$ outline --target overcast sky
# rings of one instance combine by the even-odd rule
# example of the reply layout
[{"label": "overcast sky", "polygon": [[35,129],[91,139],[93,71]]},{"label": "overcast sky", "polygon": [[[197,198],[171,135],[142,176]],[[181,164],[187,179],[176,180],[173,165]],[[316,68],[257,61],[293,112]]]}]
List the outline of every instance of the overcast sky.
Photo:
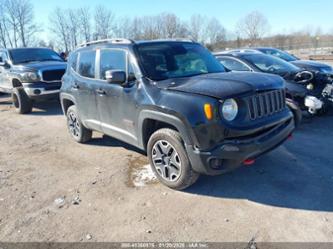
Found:
[{"label": "overcast sky", "polygon": [[257,10],[265,14],[270,23],[271,29],[271,33],[285,32],[289,32],[307,27],[311,27],[315,29],[319,26],[325,31],[333,31],[333,0],[237,0],[108,0],[46,0],[42,1],[38,0],[32,0],[35,10],[36,21],[41,24],[45,32],[47,32],[48,16],[56,6],[65,8],[86,7],[93,9],[97,5],[101,4],[106,6],[112,10],[117,17],[128,16],[128,17],[135,16],[152,15],[163,12],[171,12],[176,14],[184,20],[188,19],[191,15],[197,13],[211,17],[213,16],[219,19],[226,29],[230,31],[234,29],[237,22],[241,17],[254,10]]}]

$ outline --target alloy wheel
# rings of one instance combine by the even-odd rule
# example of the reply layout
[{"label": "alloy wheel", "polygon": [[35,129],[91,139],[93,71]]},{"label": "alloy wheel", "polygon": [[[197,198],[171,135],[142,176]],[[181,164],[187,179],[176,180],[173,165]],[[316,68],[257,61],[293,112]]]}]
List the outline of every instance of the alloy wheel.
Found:
[{"label": "alloy wheel", "polygon": [[179,155],[175,148],[168,142],[164,140],[158,140],[154,145],[152,151],[152,160],[154,165],[153,165],[158,173],[164,180],[173,182],[178,180],[181,175],[181,160]]},{"label": "alloy wheel", "polygon": [[67,120],[68,118],[68,126],[71,134],[75,137],[79,137],[80,135],[81,128],[80,123],[75,113],[71,112],[68,115]]}]

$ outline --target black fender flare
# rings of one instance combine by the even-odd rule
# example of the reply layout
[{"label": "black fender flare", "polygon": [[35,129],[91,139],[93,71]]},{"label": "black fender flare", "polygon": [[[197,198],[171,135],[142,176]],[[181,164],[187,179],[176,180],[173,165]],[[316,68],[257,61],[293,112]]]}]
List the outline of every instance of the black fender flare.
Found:
[{"label": "black fender flare", "polygon": [[298,128],[302,121],[302,112],[300,108],[296,102],[292,100],[287,98],[286,100],[286,104],[289,108],[291,112],[292,112],[294,117],[295,127]]},{"label": "black fender flare", "polygon": [[71,95],[66,93],[60,93],[60,101],[63,113],[66,115],[64,103],[64,100],[69,100],[74,103],[75,106],[76,104],[75,98]]},{"label": "black fender flare", "polygon": [[159,111],[155,110],[142,110],[139,115],[138,122],[138,142],[140,147],[144,149],[145,148],[143,132],[143,125],[145,120],[150,119],[166,123],[171,125],[175,127],[179,132],[186,145],[186,146],[195,144],[195,137],[190,125],[188,124],[187,120],[176,115]]}]

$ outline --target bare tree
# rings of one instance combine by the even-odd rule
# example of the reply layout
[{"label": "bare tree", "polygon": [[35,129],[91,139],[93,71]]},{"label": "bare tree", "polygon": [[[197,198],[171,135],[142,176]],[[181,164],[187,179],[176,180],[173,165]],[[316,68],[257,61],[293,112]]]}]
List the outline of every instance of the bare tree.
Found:
[{"label": "bare tree", "polygon": [[8,42],[15,47],[21,46],[26,47],[34,40],[34,36],[38,29],[34,22],[33,6],[29,0],[4,0],[2,7],[2,26],[3,32],[7,37]]},{"label": "bare tree", "polygon": [[132,22],[131,31],[131,35],[133,39],[142,39],[143,35],[142,34],[141,23],[141,19],[137,17],[135,17]]},{"label": "bare tree", "polygon": [[239,32],[249,39],[252,44],[254,44],[260,40],[269,30],[269,24],[267,19],[264,15],[257,11],[253,11],[240,20],[239,21],[237,25],[237,28]]},{"label": "bare tree", "polygon": [[206,42],[212,46],[214,46],[212,47],[220,46],[225,42],[226,38],[226,31],[224,27],[222,25],[219,20],[215,18],[211,18],[207,25],[206,30],[206,35],[207,39]]},{"label": "bare tree", "polygon": [[122,38],[126,38],[131,39],[135,38],[135,36],[133,33],[133,21],[127,17],[123,17],[123,18],[118,19],[116,23],[115,33],[116,37]]},{"label": "bare tree", "polygon": [[7,26],[7,22],[5,9],[4,2],[3,0],[0,0],[0,13],[2,13],[2,15],[0,17],[0,46],[6,48],[7,46],[8,33]]},{"label": "bare tree", "polygon": [[146,16],[142,18],[141,17],[141,21],[142,39],[149,39],[147,40],[153,39],[157,39],[162,37],[162,22],[160,17],[158,16]]},{"label": "bare tree", "polygon": [[91,17],[89,8],[79,8],[77,11],[78,18],[79,24],[79,29],[80,33],[84,36],[84,40],[87,42],[90,41],[91,37]]},{"label": "bare tree", "polygon": [[50,29],[52,32],[54,36],[58,41],[61,48],[65,50],[67,53],[70,49],[70,36],[68,28],[68,22],[66,16],[66,11],[60,8],[56,8],[55,10],[49,18],[50,24]]},{"label": "bare tree", "polygon": [[158,17],[160,18],[162,23],[163,23],[161,33],[162,33],[161,35],[166,38],[174,38],[178,36],[179,27],[181,24],[179,19],[175,14],[169,13],[163,13]]},{"label": "bare tree", "polygon": [[10,34],[11,34],[9,38],[11,43],[12,43],[12,46],[17,47],[18,47],[19,33],[19,25],[17,17],[15,1],[10,0],[6,0],[4,4],[7,16],[7,20],[8,24],[7,28],[8,28]]},{"label": "bare tree", "polygon": [[37,31],[37,27],[34,23],[33,6],[29,0],[12,0],[12,1],[16,7],[17,23],[18,23],[20,39],[23,47],[27,47],[31,41],[34,35]]},{"label": "bare tree", "polygon": [[190,21],[188,27],[189,34],[191,38],[192,39],[198,42],[202,42],[205,40],[204,35],[204,30],[205,24],[206,22],[204,17],[198,14],[196,14],[191,16]]},{"label": "bare tree", "polygon": [[67,25],[69,32],[70,49],[72,50],[76,48],[78,44],[79,34],[79,18],[76,11],[72,9],[69,9],[65,12],[67,12],[67,18],[68,16],[67,23],[68,21]]},{"label": "bare tree", "polygon": [[115,17],[113,13],[108,9],[104,6],[101,5],[96,8],[95,13],[94,20],[95,18],[95,35],[97,39],[105,39],[111,37],[114,26],[114,21]]}]

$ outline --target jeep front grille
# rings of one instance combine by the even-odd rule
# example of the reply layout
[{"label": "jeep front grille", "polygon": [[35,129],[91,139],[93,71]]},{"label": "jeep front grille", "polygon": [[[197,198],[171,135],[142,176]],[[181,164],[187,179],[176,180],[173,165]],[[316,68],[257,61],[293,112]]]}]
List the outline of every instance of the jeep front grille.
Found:
[{"label": "jeep front grille", "polygon": [[42,80],[48,82],[57,81],[61,81],[62,77],[65,73],[65,69],[57,69],[53,70],[47,70],[42,72]]},{"label": "jeep front grille", "polygon": [[248,98],[248,103],[250,119],[253,120],[274,114],[274,113],[282,111],[286,106],[285,91],[286,90],[280,89],[282,90],[277,90],[260,93],[257,94]]}]

